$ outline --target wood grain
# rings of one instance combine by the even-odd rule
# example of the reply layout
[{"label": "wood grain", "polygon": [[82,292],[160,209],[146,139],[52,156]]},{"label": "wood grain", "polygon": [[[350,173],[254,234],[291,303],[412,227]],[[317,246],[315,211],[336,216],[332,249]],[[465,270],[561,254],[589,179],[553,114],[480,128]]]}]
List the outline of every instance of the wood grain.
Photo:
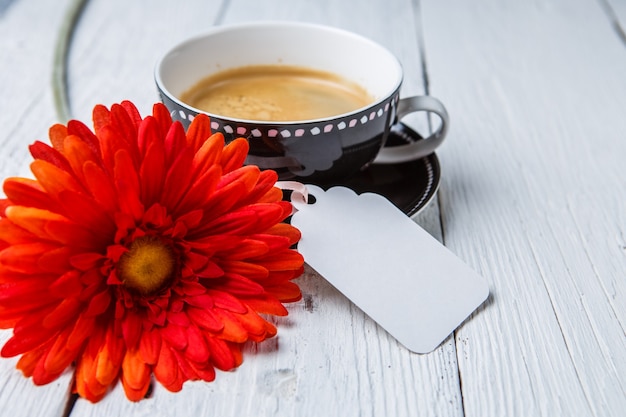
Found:
[{"label": "wood grain", "polygon": [[[620,0],[475,0],[371,0],[366,3],[319,0],[215,0],[130,2],[119,0],[90,0],[78,25],[69,58],[69,97],[74,117],[89,123],[92,106],[132,99],[146,115],[158,98],[152,75],[156,59],[172,44],[215,25],[255,20],[300,20],[343,27],[374,39],[397,54],[405,68],[404,96],[427,92],[443,100],[453,120],[448,138],[438,153],[443,176],[438,198],[416,220],[489,281],[492,297],[432,354],[418,355],[408,352],[310,268],[299,281],[305,298],[289,306],[290,316],[275,320],[280,332],[275,339],[247,346],[244,364],[234,372],[219,372],[214,383],[186,383],[181,393],[171,393],[156,385],[150,397],[140,403],[128,403],[119,385],[101,403],[70,402],[71,373],[49,385],[37,388],[14,368],[16,359],[0,359],[0,415],[61,417],[67,408],[72,417],[230,415],[253,416],[561,416],[621,416],[626,406],[626,177],[624,173],[626,118],[626,43],[620,31],[626,21],[626,9]],[[47,129],[56,119],[50,86],[53,43],[69,1],[0,1],[0,176],[29,175],[27,144],[47,138]],[[419,128],[428,129],[427,120],[416,119]],[[0,345],[10,337],[10,331],[2,331]]]},{"label": "wood grain", "polygon": [[[259,346],[251,346],[244,365],[235,372],[222,375],[212,384],[188,383],[180,394],[173,395],[156,386],[152,398],[139,404],[130,404],[122,399],[121,388],[117,388],[112,396],[95,406],[79,399],[72,414],[84,416],[144,414],[183,415],[211,412],[227,415],[334,415],[340,409],[348,415],[415,415],[419,409],[424,415],[457,416],[462,414],[454,341],[451,337],[434,355],[420,356],[412,354],[398,344],[311,270],[301,281],[305,297],[302,302],[291,307],[289,319],[285,323],[279,322],[279,338]],[[400,57],[407,72],[403,94],[418,94],[424,91],[420,54],[418,49],[419,19],[410,2],[397,4],[411,12],[402,15],[401,30],[389,32],[385,22],[398,12],[382,3],[355,11],[350,5],[341,3],[325,5],[278,1],[261,3],[245,1],[205,4],[201,11],[196,3],[185,10],[168,2],[155,2],[149,10],[125,5],[125,18],[113,18],[122,2],[91,1],[77,32],[70,59],[71,101],[76,114],[83,118],[88,117],[86,110],[96,103],[114,102],[131,97],[145,113],[156,99],[152,78],[153,64],[169,45],[195,33],[205,31],[214,23],[226,24],[250,20],[289,19],[331,24],[358,32],[386,45]],[[437,202],[418,219],[434,234],[440,234]],[[141,18],[152,23],[135,29],[132,23]],[[118,36],[129,32],[141,31],[141,35]]]},{"label": "wood grain", "polygon": [[626,260],[624,245],[626,186],[622,169],[626,148],[623,138],[626,83],[626,52],[598,3],[583,1],[537,1],[530,3],[490,1],[473,2],[424,0],[423,7],[431,92],[446,101],[454,121],[448,147],[444,144],[440,153],[445,176],[441,197],[446,245],[489,279],[493,289],[493,302],[456,334],[466,416],[505,415],[621,415],[626,405],[623,352],[626,346],[624,334],[624,300]]},{"label": "wood grain", "polygon": [[[28,152],[28,145],[39,139],[47,140],[47,129],[55,121],[50,82],[54,44],[53,35],[61,22],[66,1],[37,3],[25,1],[4,2],[0,11],[0,124],[0,179],[12,176],[32,176],[28,168],[31,158]],[[2,358],[0,362],[0,416],[62,416],[69,398],[71,374],[66,373],[53,383],[42,388],[33,385],[32,380],[24,378],[21,372],[15,369],[17,358],[6,359]],[[10,338],[12,332],[4,329],[0,334],[0,347]]]}]

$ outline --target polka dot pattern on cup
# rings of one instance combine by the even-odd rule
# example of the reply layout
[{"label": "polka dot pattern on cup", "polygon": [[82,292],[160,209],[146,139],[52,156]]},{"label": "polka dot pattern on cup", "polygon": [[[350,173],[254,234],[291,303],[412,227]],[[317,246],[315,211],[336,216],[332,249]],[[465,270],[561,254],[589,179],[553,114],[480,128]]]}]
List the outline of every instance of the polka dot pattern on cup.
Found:
[{"label": "polka dot pattern on cup", "polygon": [[[332,122],[326,121],[308,129],[311,135],[318,135],[324,133],[329,133],[335,129],[340,130],[354,128],[360,125],[364,125],[376,119],[384,116],[391,108],[391,104],[397,104],[400,95],[396,94],[391,100],[386,102],[379,107],[369,111],[369,114],[361,114],[354,118],[348,120],[342,119]],[[235,134],[241,136],[263,137],[264,133],[257,127],[249,128],[244,125],[238,125],[231,122],[227,123],[213,119],[211,122],[211,127],[213,131],[223,131],[228,134]],[[306,132],[302,125],[294,125],[293,129],[288,127],[284,127],[280,130],[273,128],[267,130],[266,136],[271,138],[280,137],[286,138],[303,136]],[[182,109],[178,111],[180,119],[193,120],[194,115],[185,113]]]}]

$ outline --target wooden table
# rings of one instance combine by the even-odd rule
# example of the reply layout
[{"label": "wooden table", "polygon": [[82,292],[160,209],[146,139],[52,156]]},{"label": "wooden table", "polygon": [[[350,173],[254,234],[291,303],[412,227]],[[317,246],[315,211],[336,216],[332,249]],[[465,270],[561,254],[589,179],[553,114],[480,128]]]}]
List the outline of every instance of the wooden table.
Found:
[{"label": "wooden table", "polygon": [[[181,393],[173,394],[157,385],[149,398],[138,403],[127,402],[119,385],[97,405],[70,395],[71,372],[45,387],[36,387],[15,369],[16,359],[0,359],[0,415],[5,416],[411,416],[619,416],[626,408],[626,2],[620,0],[408,0],[326,1],[286,0],[170,1],[90,0],[79,14],[67,59],[67,85],[72,117],[90,123],[91,109],[97,103],[108,105],[130,98],[145,115],[158,99],[153,81],[154,61],[172,44],[215,25],[254,20],[303,20],[346,28],[380,42],[398,55],[406,71],[403,95],[430,93],[445,102],[453,121],[447,140],[438,152],[443,176],[437,199],[416,220],[490,283],[491,298],[433,353],[422,355],[410,353],[319,276],[310,270],[298,281],[306,298],[289,307],[289,318],[279,321],[279,336],[247,349],[243,365],[234,372],[219,372],[214,383],[186,383]],[[0,176],[30,176],[27,145],[38,139],[47,139],[47,127],[59,120],[50,79],[64,69],[55,65],[55,47],[75,4],[70,0],[0,0]],[[10,331],[1,332],[0,344],[9,339]]]}]

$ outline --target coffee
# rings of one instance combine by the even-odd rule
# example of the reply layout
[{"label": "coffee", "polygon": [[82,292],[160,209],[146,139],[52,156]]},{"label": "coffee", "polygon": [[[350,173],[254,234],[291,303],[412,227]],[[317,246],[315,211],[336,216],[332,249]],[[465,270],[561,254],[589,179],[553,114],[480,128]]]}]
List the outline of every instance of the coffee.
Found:
[{"label": "coffee", "polygon": [[329,72],[302,67],[283,65],[254,65],[221,71],[202,80],[180,96],[181,101],[208,113],[241,119],[265,121],[296,121],[311,120],[334,116],[354,111],[371,103],[373,99],[364,88],[351,81]]}]

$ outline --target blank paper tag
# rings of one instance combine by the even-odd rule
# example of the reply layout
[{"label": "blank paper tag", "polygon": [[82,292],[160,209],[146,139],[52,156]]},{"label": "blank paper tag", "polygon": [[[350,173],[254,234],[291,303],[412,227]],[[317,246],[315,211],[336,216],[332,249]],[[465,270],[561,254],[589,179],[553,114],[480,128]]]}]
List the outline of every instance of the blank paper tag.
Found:
[{"label": "blank paper tag", "polygon": [[308,193],[314,197],[315,202],[311,204],[292,200],[297,211],[290,222],[303,233],[297,248],[307,263],[381,326],[411,351],[425,353],[432,351],[487,298],[489,291],[484,280],[442,245],[385,198],[377,194],[368,193],[359,195],[346,187],[333,187],[326,192],[317,186],[307,185]]}]

